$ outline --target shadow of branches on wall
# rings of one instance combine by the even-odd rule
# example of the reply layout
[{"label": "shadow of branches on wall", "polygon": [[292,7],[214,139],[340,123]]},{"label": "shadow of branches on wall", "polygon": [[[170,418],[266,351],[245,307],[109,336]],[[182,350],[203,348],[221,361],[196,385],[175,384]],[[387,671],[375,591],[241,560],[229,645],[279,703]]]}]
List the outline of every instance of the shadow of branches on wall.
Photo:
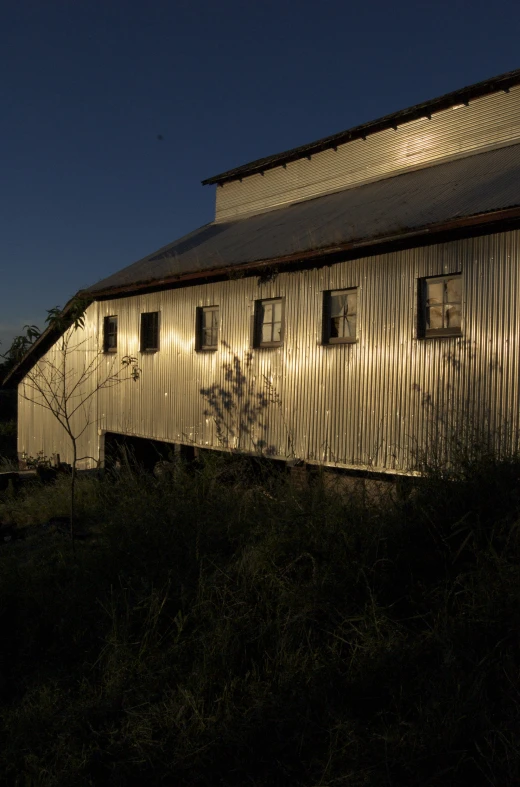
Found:
[{"label": "shadow of branches on wall", "polygon": [[519,432],[518,421],[512,409],[508,409],[507,384],[504,380],[504,355],[487,348],[477,347],[475,340],[461,338],[442,353],[442,385],[432,386],[431,390],[414,381],[412,390],[418,406],[418,414],[423,426],[415,436],[415,447],[411,449],[416,469],[435,466],[445,466],[478,456],[509,456],[519,453]]},{"label": "shadow of branches on wall", "polygon": [[[236,353],[232,351],[232,358],[222,365],[223,381],[206,388],[200,388],[200,392],[206,403],[205,416],[213,418],[219,443],[222,447],[230,450],[253,451],[269,456],[277,455],[276,446],[268,444],[266,438],[269,427],[268,420],[270,404],[281,407],[281,403],[269,380],[263,376],[259,387],[256,377],[247,373],[251,366],[252,353],[248,353],[242,362]],[[225,342],[221,342],[223,346],[231,352],[230,346]]]}]

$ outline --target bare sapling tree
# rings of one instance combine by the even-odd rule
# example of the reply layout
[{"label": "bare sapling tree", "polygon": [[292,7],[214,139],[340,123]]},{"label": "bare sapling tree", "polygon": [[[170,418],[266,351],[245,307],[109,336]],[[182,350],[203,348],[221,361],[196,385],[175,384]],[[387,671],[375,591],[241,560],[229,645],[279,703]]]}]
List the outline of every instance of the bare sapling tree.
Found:
[{"label": "bare sapling tree", "polygon": [[79,463],[88,459],[98,462],[95,457],[78,455],[82,436],[98,420],[94,415],[97,397],[100,391],[112,388],[130,380],[135,382],[139,380],[141,372],[136,357],[126,355],[121,358],[119,364],[116,356],[109,356],[97,347],[92,348],[92,337],[85,334],[85,311],[89,303],[77,297],[64,315],[58,307],[49,310],[47,320],[50,328],[55,330],[59,338],[52,348],[36,363],[24,377],[20,390],[21,396],[51,413],[68,437],[70,441],[72,455],[70,489],[70,536],[74,550],[75,524],[75,503],[76,481]]}]

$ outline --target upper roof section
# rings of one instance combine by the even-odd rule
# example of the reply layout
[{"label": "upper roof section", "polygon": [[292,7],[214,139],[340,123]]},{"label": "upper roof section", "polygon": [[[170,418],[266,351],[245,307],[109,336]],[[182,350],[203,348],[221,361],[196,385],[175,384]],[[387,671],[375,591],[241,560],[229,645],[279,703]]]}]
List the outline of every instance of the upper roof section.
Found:
[{"label": "upper roof section", "polygon": [[221,221],[240,216],[262,212],[288,203],[297,202],[465,155],[514,143],[520,141],[520,69],[518,69],[367,123],[303,146],[249,163],[204,181],[217,184],[216,220]]},{"label": "upper roof section", "polygon": [[454,106],[498,91],[505,90],[520,84],[520,68],[451,92],[444,95],[382,117],[310,143],[270,156],[255,160],[202,181],[203,185],[218,184],[242,178],[255,173],[263,172],[286,163],[326,150],[359,138],[364,139],[369,135],[420,118],[431,118],[432,114]]}]

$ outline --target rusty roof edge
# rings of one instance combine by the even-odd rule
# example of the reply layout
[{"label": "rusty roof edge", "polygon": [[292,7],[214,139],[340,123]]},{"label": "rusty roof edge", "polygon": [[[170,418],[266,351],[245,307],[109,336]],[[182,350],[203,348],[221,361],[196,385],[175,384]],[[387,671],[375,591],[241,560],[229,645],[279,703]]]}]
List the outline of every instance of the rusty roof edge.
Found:
[{"label": "rusty roof edge", "polygon": [[276,154],[255,160],[202,181],[202,185],[220,184],[265,171],[336,146],[392,127],[400,123],[405,123],[420,117],[427,117],[459,103],[511,88],[520,84],[520,69],[517,69],[457,90],[393,113],[310,143]]}]

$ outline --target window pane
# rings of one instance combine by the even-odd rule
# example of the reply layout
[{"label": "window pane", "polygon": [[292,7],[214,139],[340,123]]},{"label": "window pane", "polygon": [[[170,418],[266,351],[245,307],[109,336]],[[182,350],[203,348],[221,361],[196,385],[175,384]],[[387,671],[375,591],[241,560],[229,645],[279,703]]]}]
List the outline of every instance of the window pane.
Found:
[{"label": "window pane", "polygon": [[199,349],[216,348],[218,344],[219,307],[201,307],[198,310],[199,319],[198,326],[199,335],[198,333]]},{"label": "window pane", "polygon": [[218,325],[215,316],[218,316],[218,310],[208,310],[203,312],[203,319],[204,325],[202,330],[201,345],[203,348],[212,347],[218,347]]},{"label": "window pane", "polygon": [[346,304],[346,296],[339,294],[332,294],[331,297],[331,317],[338,317],[342,316],[345,312]]},{"label": "window pane", "polygon": [[272,325],[270,324],[264,324],[262,327],[262,337],[261,339],[262,343],[266,343],[271,342],[271,337]]},{"label": "window pane", "polygon": [[158,341],[158,312],[153,312],[151,313],[142,313],[141,318],[141,351],[158,349],[159,342]]},{"label": "window pane", "polygon": [[328,306],[329,310],[328,339],[356,339],[356,334],[357,289],[351,290],[330,292]]},{"label": "window pane", "polygon": [[342,318],[335,317],[330,320],[330,338],[340,338],[340,332],[341,328],[340,327],[342,323]]},{"label": "window pane", "polygon": [[214,309],[208,309],[204,311],[204,324],[206,328],[211,328],[217,324],[218,320],[218,310]]},{"label": "window pane", "polygon": [[447,301],[450,303],[461,303],[461,278],[462,277],[458,276],[453,278],[447,279],[446,283],[447,289]]},{"label": "window pane", "polygon": [[443,311],[442,306],[435,306],[431,307],[427,310],[427,329],[443,329]]},{"label": "window pane", "polygon": [[427,282],[427,304],[430,306],[442,305],[443,301],[444,285],[444,281],[439,281],[435,282]]},{"label": "window pane", "polygon": [[282,342],[282,324],[283,304],[282,300],[257,301],[257,309],[256,336],[255,340],[258,345]]},{"label": "window pane", "polygon": [[117,316],[104,317],[104,334],[103,338],[104,346],[104,351],[113,350],[117,349]]},{"label": "window pane", "polygon": [[445,309],[445,328],[461,328],[461,308],[459,304],[455,305],[446,304]]},{"label": "window pane", "polygon": [[444,331],[450,329],[460,330],[461,324],[462,279],[460,274],[454,274],[443,277],[437,277],[431,280],[425,279],[426,301],[423,312],[426,330],[431,331]]},{"label": "window pane", "polygon": [[353,292],[348,294],[347,299],[347,312],[349,316],[355,315],[357,310],[357,293]]}]

